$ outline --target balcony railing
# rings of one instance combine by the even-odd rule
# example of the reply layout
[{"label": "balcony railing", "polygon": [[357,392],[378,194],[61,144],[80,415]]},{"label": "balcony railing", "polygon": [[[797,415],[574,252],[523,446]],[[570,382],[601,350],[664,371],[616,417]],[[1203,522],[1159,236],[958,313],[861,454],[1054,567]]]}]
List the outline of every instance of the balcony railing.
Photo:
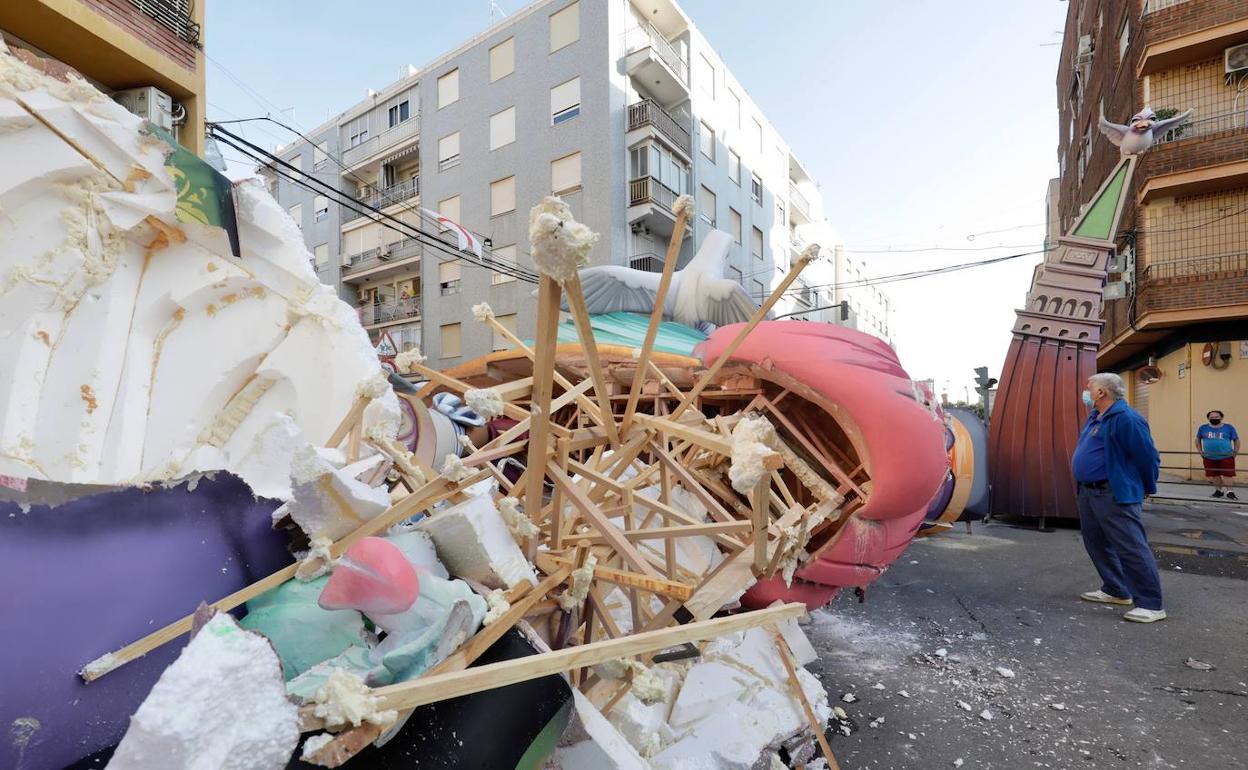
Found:
[{"label": "balcony railing", "polygon": [[130,4],[174,33],[185,42],[193,44],[198,43],[200,35],[200,26],[191,18],[191,0],[130,0]]},{"label": "balcony railing", "polygon": [[409,116],[409,119],[370,138],[355,146],[344,151],[342,155],[343,165],[351,167],[419,133],[419,112]]},{"label": "balcony railing", "polygon": [[348,261],[342,266],[343,272],[350,273],[367,270],[411,257],[421,255],[421,244],[418,240],[411,238],[405,238],[388,245],[372,249],[349,256]]},{"label": "balcony railing", "polygon": [[687,155],[691,155],[691,138],[690,131],[658,104],[650,100],[645,100],[628,106],[628,117],[627,130],[633,130],[648,125],[652,125],[665,137]]},{"label": "balcony railing", "polygon": [[[379,209],[404,201],[419,195],[420,190],[419,177],[417,176],[375,192],[358,200],[362,204]],[[360,210],[343,206],[342,222],[347,222],[364,215]]]},{"label": "balcony railing", "polygon": [[660,273],[663,271],[665,260],[663,256],[651,252],[635,255],[629,257],[629,267],[633,269],[656,273]]},{"label": "balcony railing", "polygon": [[1171,129],[1161,136],[1155,138],[1156,145],[1204,135],[1225,131],[1248,128],[1248,108],[1239,111],[1191,120],[1184,124]]},{"label": "balcony railing", "polygon": [[791,204],[808,220],[811,220],[810,206],[808,201],[804,195],[800,193],[796,185],[790,182],[789,188]]},{"label": "balcony railing", "polygon": [[648,176],[630,180],[629,185],[629,205],[633,206],[651,202],[655,203],[670,211],[679,194],[675,192],[654,178]]},{"label": "balcony railing", "polygon": [[405,298],[383,303],[362,304],[357,307],[360,323],[365,326],[415,318],[419,318],[421,314],[421,299],[418,295],[410,298]]},{"label": "balcony railing", "polygon": [[677,50],[654,27],[648,24],[644,24],[625,31],[625,53],[628,54],[648,48],[652,49],[657,55],[676,75],[681,82],[687,89],[689,81],[689,70],[688,63],[682,58]]},{"label": "balcony railing", "polygon": [[1213,280],[1248,275],[1248,252],[1240,252],[1190,259],[1176,260],[1154,263],[1145,267],[1140,275],[1143,282],[1192,279]]},{"label": "balcony railing", "polygon": [[1187,2],[1189,0],[1145,0],[1143,4],[1142,17],[1165,9],[1174,6]]}]

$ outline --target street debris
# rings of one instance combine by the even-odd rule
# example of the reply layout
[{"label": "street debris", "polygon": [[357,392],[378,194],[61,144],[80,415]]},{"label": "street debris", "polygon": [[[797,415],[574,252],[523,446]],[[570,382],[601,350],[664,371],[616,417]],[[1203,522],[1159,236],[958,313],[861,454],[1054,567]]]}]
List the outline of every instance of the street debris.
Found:
[{"label": "street debris", "polygon": [[1202,671],[1211,671],[1217,668],[1212,664],[1189,657],[1184,661],[1184,665],[1189,668]]}]

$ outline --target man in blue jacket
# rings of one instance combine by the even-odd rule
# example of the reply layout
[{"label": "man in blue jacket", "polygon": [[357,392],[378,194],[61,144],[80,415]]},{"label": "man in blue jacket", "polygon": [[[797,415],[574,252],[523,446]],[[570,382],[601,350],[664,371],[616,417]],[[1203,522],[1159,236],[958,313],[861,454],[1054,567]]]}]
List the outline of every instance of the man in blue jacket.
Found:
[{"label": "man in blue jacket", "polygon": [[1126,390],[1122,379],[1114,373],[1097,373],[1088,379],[1082,397],[1091,412],[1082,430],[1071,463],[1078,489],[1078,504],[1085,547],[1103,582],[1101,589],[1081,594],[1082,599],[1094,602],[1134,606],[1123,619],[1148,624],[1165,618],[1158,567],[1149,545],[1141,517],[1142,501],[1155,492],[1160,462],[1147,422],[1123,400]]}]

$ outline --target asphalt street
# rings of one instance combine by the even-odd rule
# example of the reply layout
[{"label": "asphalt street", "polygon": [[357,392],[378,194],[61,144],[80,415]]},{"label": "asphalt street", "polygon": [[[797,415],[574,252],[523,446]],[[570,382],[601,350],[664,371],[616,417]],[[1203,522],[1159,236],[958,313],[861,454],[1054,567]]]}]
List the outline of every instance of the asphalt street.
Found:
[{"label": "asphalt street", "polygon": [[1248,506],[1191,500],[1155,500],[1146,506],[1146,526],[1160,564],[1169,619],[1148,626],[1122,621],[1123,608],[1082,602],[1077,595],[1100,586],[1075,526],[1049,521],[1051,531],[1037,532],[1034,521],[994,522],[915,541],[895,565],[867,591],[863,604],[848,592],[814,615],[806,630],[822,659],[812,666],[846,716],[828,731],[841,768],[1163,768],[1218,769],[1248,766]]}]

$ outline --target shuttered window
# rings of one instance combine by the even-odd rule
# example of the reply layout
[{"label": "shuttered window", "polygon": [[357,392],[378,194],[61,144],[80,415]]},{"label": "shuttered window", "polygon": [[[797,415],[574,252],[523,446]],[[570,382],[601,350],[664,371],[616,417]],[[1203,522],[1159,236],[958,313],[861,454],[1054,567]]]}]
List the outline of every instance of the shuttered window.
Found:
[{"label": "shuttered window", "polygon": [[490,187],[491,217],[513,211],[516,207],[515,200],[515,177],[511,176],[491,183]]},{"label": "shuttered window", "polygon": [[515,120],[516,110],[513,106],[491,116],[489,125],[490,135],[490,151],[502,147],[515,141]]},{"label": "shuttered window", "polygon": [[440,326],[441,340],[441,358],[447,358],[456,357],[461,355],[461,323],[452,323]]},{"label": "shuttered window", "polygon": [[550,52],[555,52],[579,40],[579,2],[575,2],[550,16],[549,24],[550,42]]},{"label": "shuttered window", "polygon": [[489,51],[489,82],[494,82],[514,72],[514,65],[515,43],[514,38],[510,38],[492,47]]},{"label": "shuttered window", "polygon": [[460,132],[455,132],[439,139],[438,144],[438,150],[439,170],[444,170],[459,164],[460,158]]},{"label": "shuttered window", "polygon": [[438,78],[437,82],[438,92],[438,108],[440,109],[459,100],[459,72],[458,68],[449,72]]},{"label": "shuttered window", "polygon": [[558,194],[578,189],[581,185],[581,153],[577,152],[551,162],[551,187],[553,193]]},{"label": "shuttered window", "polygon": [[558,124],[571,119],[579,115],[581,98],[580,85],[580,78],[576,77],[552,88],[550,93],[551,103],[552,124]]},{"label": "shuttered window", "polygon": [[[517,314],[509,314],[507,315],[499,315],[495,318],[501,326],[517,336]],[[507,338],[500,334],[497,330],[493,330],[493,351],[509,349],[511,345]]]}]

